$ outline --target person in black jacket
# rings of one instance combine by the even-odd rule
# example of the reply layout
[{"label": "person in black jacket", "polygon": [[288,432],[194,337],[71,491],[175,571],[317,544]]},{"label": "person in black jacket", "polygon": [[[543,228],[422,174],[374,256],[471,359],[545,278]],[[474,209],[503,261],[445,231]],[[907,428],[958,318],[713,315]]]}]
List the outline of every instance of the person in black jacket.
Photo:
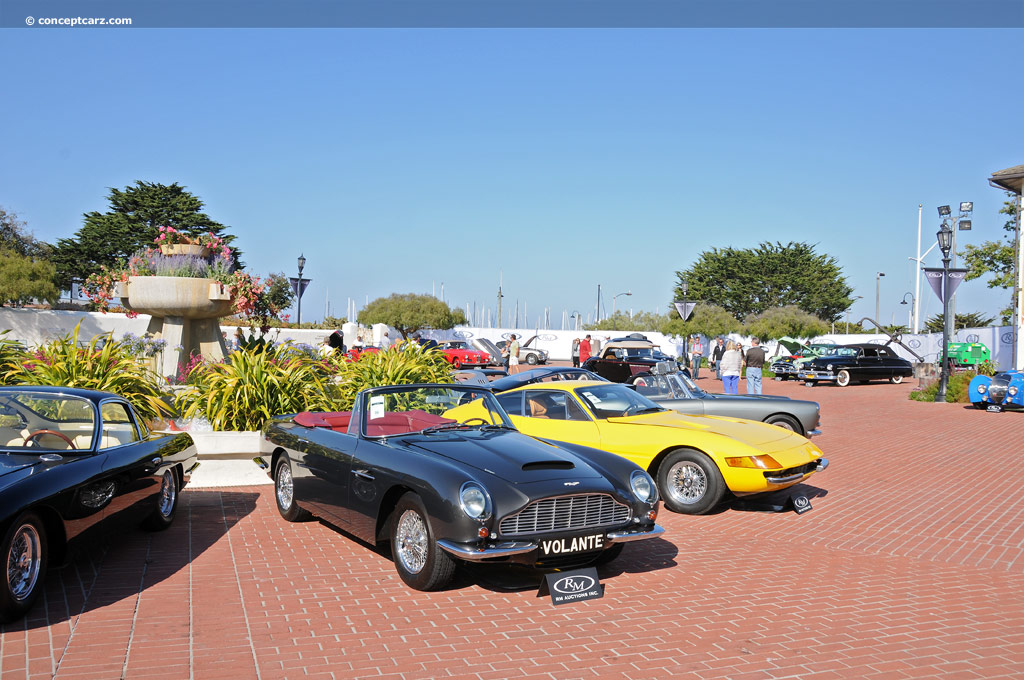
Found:
[{"label": "person in black jacket", "polygon": [[721,380],[721,371],[720,362],[725,351],[724,338],[718,337],[709,356],[710,367],[715,368],[717,379]]}]

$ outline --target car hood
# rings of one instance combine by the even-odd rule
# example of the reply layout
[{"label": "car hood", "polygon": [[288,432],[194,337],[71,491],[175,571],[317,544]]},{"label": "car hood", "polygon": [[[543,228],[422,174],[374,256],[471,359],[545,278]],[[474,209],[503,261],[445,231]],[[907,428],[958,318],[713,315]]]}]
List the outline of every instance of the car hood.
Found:
[{"label": "car hood", "polygon": [[28,476],[41,471],[42,462],[37,454],[30,455],[5,453],[0,453],[0,490]]},{"label": "car hood", "polygon": [[520,433],[507,431],[496,432],[471,431],[466,433],[458,432],[446,432],[417,438],[409,443],[411,447],[437,455],[484,472],[490,473],[513,484],[521,484],[545,480],[599,478],[604,476],[582,459],[565,450]]},{"label": "car hood", "polygon": [[494,357],[501,357],[501,352],[493,342],[485,338],[473,338],[470,343],[479,351],[485,352]]},{"label": "car hood", "polygon": [[643,426],[653,426],[671,428],[686,431],[696,431],[720,435],[769,452],[774,449],[785,448],[803,443],[807,441],[804,437],[774,426],[751,420],[718,416],[698,416],[684,415],[674,411],[663,411],[656,413],[606,419],[610,423]]},{"label": "car hood", "polygon": [[728,395],[712,393],[706,393],[708,397],[722,403],[743,403],[752,400],[791,400],[791,397],[775,395],[766,395],[762,394],[754,395]]}]

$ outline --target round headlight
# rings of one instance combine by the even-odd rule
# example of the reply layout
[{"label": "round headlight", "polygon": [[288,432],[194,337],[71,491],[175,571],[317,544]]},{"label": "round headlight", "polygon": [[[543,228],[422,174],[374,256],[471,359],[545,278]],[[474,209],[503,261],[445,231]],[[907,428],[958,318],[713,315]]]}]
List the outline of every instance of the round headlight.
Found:
[{"label": "round headlight", "polygon": [[470,518],[479,520],[486,519],[490,514],[490,498],[486,491],[478,484],[471,482],[465,482],[460,489],[460,505],[462,509]]},{"label": "round headlight", "polygon": [[1016,396],[1018,392],[1018,388],[1015,386],[1010,386],[1007,391],[1010,396]]},{"label": "round headlight", "polygon": [[645,502],[652,503],[657,500],[657,491],[653,480],[647,473],[641,470],[634,470],[631,475],[630,482],[631,489],[633,493],[640,501]]},{"label": "round headlight", "polygon": [[984,384],[978,384],[977,389],[978,393],[983,394],[987,391],[987,386]]},{"label": "round headlight", "polygon": [[827,366],[827,370],[830,371],[834,370],[833,369],[833,365],[832,364],[828,364]]}]

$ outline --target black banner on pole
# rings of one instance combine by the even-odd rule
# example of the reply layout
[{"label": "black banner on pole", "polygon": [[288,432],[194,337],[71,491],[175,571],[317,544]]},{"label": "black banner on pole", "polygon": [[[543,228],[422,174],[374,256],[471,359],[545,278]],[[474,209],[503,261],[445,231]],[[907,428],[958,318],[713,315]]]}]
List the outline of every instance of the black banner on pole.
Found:
[{"label": "black banner on pole", "polygon": [[960,268],[950,268],[948,271],[948,277],[944,288],[943,283],[944,268],[928,268],[924,268],[925,276],[932,289],[939,298],[941,302],[945,303],[953,295],[960,284],[965,279],[968,269]]},{"label": "black banner on pole", "polygon": [[301,280],[301,289],[299,286],[300,279],[296,277],[289,277],[292,292],[296,295],[297,298],[301,298],[311,279],[303,278]]}]

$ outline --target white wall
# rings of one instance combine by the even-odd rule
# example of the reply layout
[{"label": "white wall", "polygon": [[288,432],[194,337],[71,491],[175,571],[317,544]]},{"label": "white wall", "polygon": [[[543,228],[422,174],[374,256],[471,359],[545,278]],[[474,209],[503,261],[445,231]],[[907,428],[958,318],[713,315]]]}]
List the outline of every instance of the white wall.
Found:
[{"label": "white wall", "polygon": [[[146,332],[150,317],[144,314],[130,320],[123,314],[73,311],[0,308],[0,330],[11,329],[5,337],[35,346],[71,333],[77,323],[82,322],[80,340],[86,341],[95,336],[113,331],[116,338],[128,332],[141,336]],[[589,334],[603,343],[612,338],[628,335],[630,331],[588,331],[474,328],[460,327],[449,331],[427,330],[420,334],[439,341],[483,337],[496,342],[507,338],[514,332],[523,342],[534,335],[539,335],[532,345],[548,351],[552,360],[570,361],[572,340]],[[1011,369],[1013,332],[1012,326],[958,330],[952,340],[956,342],[981,342],[991,350],[993,361],[999,369]],[[937,361],[941,348],[941,334],[904,334],[901,340],[929,362]],[[269,337],[276,341],[291,340],[318,346],[333,329],[271,329]],[[883,345],[889,337],[881,334],[827,334],[811,339],[817,342],[833,342],[837,344],[874,342]],[[651,331],[642,333],[670,356],[681,356],[683,349],[682,338]],[[897,354],[913,362],[918,360],[899,345],[890,345]],[[764,346],[769,356],[776,355],[777,343],[768,341]],[[729,338],[750,346],[750,337],[730,334]],[[365,335],[382,336],[384,326],[376,326]],[[237,327],[221,326],[229,339],[233,338]],[[389,335],[392,341],[401,336],[392,329]],[[350,345],[350,334],[346,331],[346,344]],[[704,338],[705,347],[709,346],[708,338]],[[788,353],[783,348],[779,354]]]}]

